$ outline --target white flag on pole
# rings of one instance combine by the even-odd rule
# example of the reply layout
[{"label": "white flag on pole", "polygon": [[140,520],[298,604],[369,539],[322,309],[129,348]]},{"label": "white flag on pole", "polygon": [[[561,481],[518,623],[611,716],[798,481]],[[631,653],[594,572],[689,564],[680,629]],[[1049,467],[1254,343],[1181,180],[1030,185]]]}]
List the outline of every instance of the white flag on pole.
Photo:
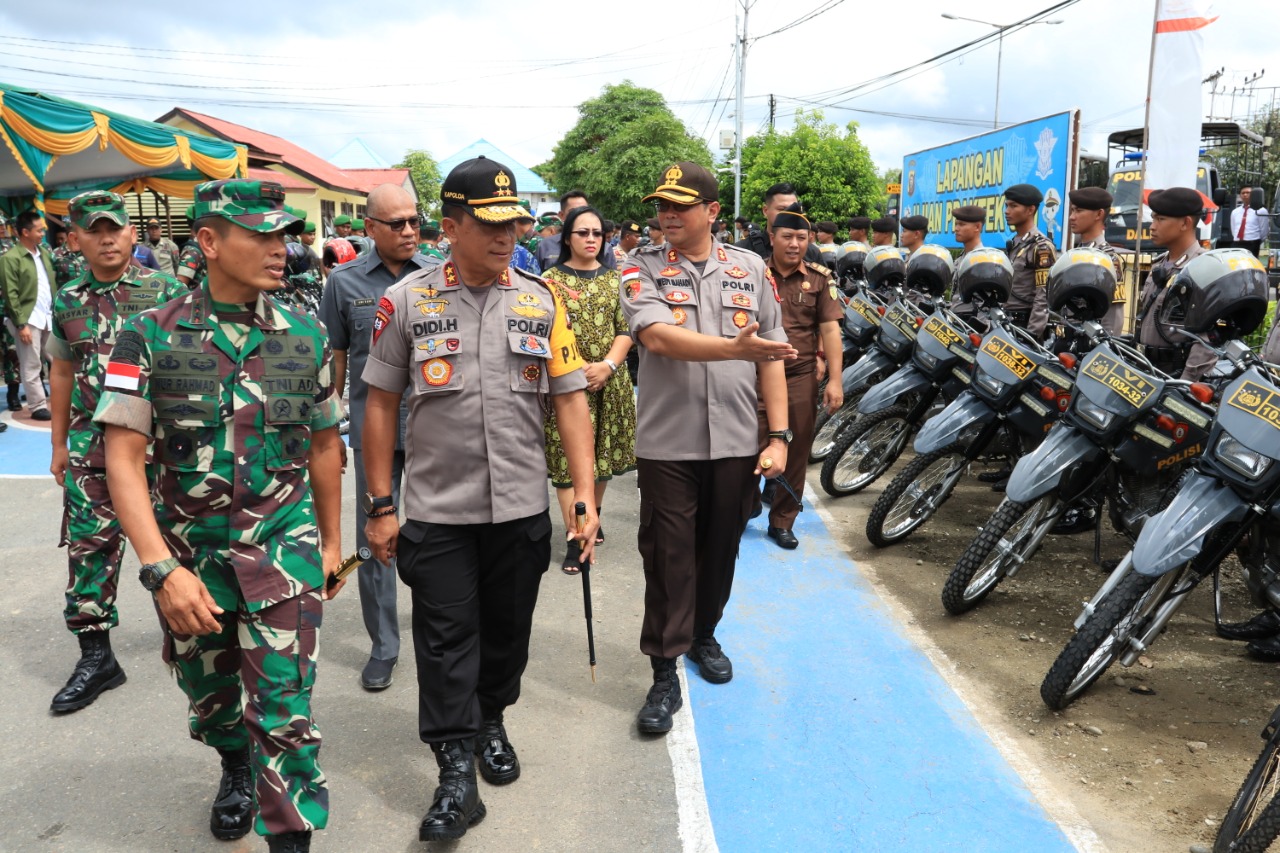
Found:
[{"label": "white flag on pole", "polygon": [[1153,42],[1152,76],[1149,86],[1149,110],[1148,147],[1145,182],[1145,191],[1179,186],[1195,188],[1202,123],[1203,31],[1218,17],[1214,13],[1212,0],[1157,0],[1158,5]]}]

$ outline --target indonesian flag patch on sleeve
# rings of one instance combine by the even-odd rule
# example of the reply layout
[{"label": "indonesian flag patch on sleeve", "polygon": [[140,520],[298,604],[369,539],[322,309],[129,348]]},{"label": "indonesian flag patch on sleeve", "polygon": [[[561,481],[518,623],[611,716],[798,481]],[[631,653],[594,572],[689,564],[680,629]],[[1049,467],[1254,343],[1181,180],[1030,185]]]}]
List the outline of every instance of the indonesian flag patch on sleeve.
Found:
[{"label": "indonesian flag patch on sleeve", "polygon": [[621,276],[621,282],[624,292],[629,300],[635,300],[639,294],[640,290],[640,269],[636,265],[623,270]]},{"label": "indonesian flag patch on sleeve", "polygon": [[140,381],[141,369],[139,365],[125,363],[113,360],[109,362],[105,372],[104,387],[131,391],[138,390]]}]

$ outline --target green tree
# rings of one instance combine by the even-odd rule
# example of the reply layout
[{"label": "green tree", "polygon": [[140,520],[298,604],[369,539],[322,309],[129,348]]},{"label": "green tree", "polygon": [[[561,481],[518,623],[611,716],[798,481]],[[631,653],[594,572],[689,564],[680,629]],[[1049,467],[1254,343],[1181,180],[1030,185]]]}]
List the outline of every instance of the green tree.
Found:
[{"label": "green tree", "polygon": [[[884,201],[884,184],[866,148],[857,136],[857,122],[850,122],[842,131],[837,125],[825,122],[822,111],[797,111],[794,129],[784,134],[775,130],[743,140],[742,215],[764,226],[760,208],[764,193],[773,184],[786,181],[792,184],[812,221],[829,220],[841,223],[850,216],[877,214]],[[733,183],[731,179],[721,183],[721,202],[730,216],[733,204]]]},{"label": "green tree", "polygon": [[664,169],[675,161],[688,160],[709,166],[712,158],[704,140],[692,134],[671,111],[660,93],[628,82],[607,86],[599,97],[584,101],[579,107],[579,119],[554,148],[552,159],[533,168],[557,193],[580,188],[592,204],[613,219],[643,219],[653,216],[653,208],[640,200],[655,188]]},{"label": "green tree", "polygon": [[1255,115],[1241,125],[1267,140],[1271,140],[1271,144],[1265,147],[1243,141],[1238,145],[1209,149],[1203,158],[1212,162],[1218,167],[1221,182],[1230,192],[1232,197],[1228,201],[1228,207],[1234,206],[1236,201],[1234,195],[1243,186],[1262,186],[1266,191],[1265,206],[1269,209],[1275,206],[1275,200],[1272,196],[1280,182],[1280,108],[1274,111],[1268,110]]},{"label": "green tree", "polygon": [[438,216],[440,207],[440,186],[442,181],[439,166],[429,152],[423,149],[412,149],[407,151],[402,159],[394,168],[408,168],[418,193],[420,206],[430,216]]}]

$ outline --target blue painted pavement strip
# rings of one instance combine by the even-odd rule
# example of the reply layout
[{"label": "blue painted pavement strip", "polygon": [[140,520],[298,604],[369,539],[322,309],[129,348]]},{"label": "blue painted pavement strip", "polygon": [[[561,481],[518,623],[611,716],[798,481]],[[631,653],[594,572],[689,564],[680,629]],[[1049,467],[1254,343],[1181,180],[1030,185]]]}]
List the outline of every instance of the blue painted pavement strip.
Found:
[{"label": "blue painted pavement strip", "polygon": [[922,652],[900,633],[897,623],[809,505],[794,527],[801,544],[797,551],[784,552],[763,535],[764,517],[753,521],[744,537],[731,601],[717,634],[735,665],[734,681],[722,686],[703,683],[690,663],[689,688],[711,821],[720,851],[798,850],[1064,852],[1074,849]]},{"label": "blue painted pavement strip", "polygon": [[0,476],[29,476],[48,475],[51,457],[50,433],[47,428],[27,428],[15,424],[6,416],[3,420],[8,424],[8,429],[0,435]]}]

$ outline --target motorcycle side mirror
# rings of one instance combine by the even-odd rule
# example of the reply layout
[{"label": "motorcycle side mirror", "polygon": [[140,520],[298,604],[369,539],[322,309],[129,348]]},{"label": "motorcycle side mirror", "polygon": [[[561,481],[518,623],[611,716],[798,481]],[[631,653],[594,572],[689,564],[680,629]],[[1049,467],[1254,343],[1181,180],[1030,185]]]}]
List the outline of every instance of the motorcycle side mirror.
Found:
[{"label": "motorcycle side mirror", "polygon": [[1213,191],[1212,199],[1217,207],[1222,208],[1228,203],[1229,193],[1225,187],[1219,187]]},{"label": "motorcycle side mirror", "polygon": [[1249,206],[1252,210],[1256,211],[1264,207],[1264,196],[1265,190],[1261,187],[1252,187],[1251,190]]}]

